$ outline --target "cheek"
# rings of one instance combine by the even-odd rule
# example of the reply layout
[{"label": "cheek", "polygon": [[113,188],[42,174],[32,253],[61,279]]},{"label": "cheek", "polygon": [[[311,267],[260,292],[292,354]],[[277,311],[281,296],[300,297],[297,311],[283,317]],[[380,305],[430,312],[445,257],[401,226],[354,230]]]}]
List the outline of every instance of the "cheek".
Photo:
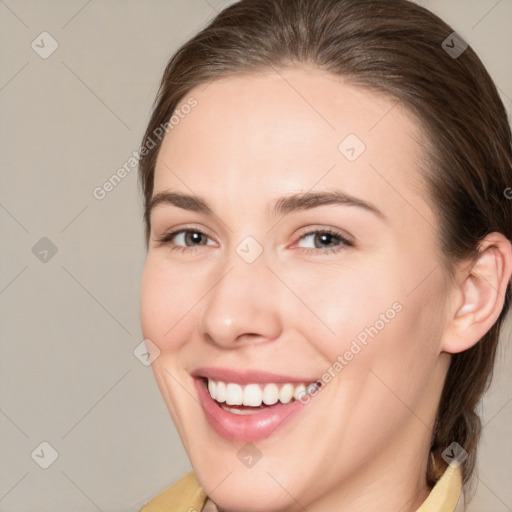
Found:
[{"label": "cheek", "polygon": [[431,382],[439,352],[438,344],[443,328],[441,317],[443,284],[440,274],[434,274],[424,284],[421,293],[411,292],[410,282],[415,282],[404,265],[399,273],[362,273],[356,278],[352,272],[332,272],[329,279],[310,276],[299,291],[307,300],[308,306],[336,333],[325,336],[326,330],[318,320],[310,316],[306,322],[296,311],[296,326],[323,356],[322,373],[319,377],[326,387],[319,394],[329,398],[330,409],[326,421],[330,426],[323,432],[334,439],[342,438],[349,440],[361,437],[374,440],[358,454],[352,452],[352,447],[344,444],[342,448],[356,460],[371,455],[371,447],[392,438],[401,425],[409,419],[413,409],[426,425],[430,420],[426,401],[430,400]]},{"label": "cheek", "polygon": [[296,311],[289,310],[287,317],[296,319],[296,327],[305,334],[306,339],[315,344],[317,349],[331,362],[336,361],[338,356],[350,349],[353,340],[358,340],[363,348],[365,342],[386,330],[389,324],[395,322],[402,308],[400,286],[391,280],[384,280],[368,267],[360,271],[349,266],[327,267],[320,267],[313,272],[295,272],[287,277],[290,287],[307,307],[308,311],[296,299],[292,302]]},{"label": "cheek", "polygon": [[198,286],[198,280],[192,278],[187,274],[160,261],[148,254],[144,267],[141,282],[141,295],[140,302],[142,331],[144,338],[148,338],[156,344],[162,352],[176,351],[183,344],[187,338],[184,334],[190,327],[193,316],[193,309],[201,296]]},{"label": "cheek", "polygon": [[355,266],[332,268],[327,267],[314,272],[302,272],[288,275],[288,282],[310,311],[306,311],[297,301],[293,301],[294,307],[287,311],[287,317],[296,319],[295,327],[304,334],[309,343],[314,343],[316,349],[330,365],[343,358],[342,365],[360,368],[383,364],[390,368],[395,369],[406,363],[408,367],[423,366],[429,356],[432,360],[438,353],[438,345],[443,327],[442,321],[444,298],[443,280],[440,270],[435,271],[416,291],[413,286],[422,278],[416,266],[406,261],[399,263],[379,264],[374,262],[359,269]]}]

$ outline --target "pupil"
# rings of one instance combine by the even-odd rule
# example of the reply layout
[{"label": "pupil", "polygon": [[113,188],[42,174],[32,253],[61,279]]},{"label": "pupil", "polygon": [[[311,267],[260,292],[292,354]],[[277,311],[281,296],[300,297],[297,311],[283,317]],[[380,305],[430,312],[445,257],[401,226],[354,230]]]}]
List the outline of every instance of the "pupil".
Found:
[{"label": "pupil", "polygon": [[190,242],[193,244],[201,244],[202,234],[197,232],[192,232],[188,234],[189,239],[189,243]]},{"label": "pupil", "polygon": [[[325,234],[323,234],[319,235],[320,241],[321,242],[320,247],[327,245],[330,245],[332,242],[332,235],[327,233]],[[321,245],[324,244],[326,245]]]}]

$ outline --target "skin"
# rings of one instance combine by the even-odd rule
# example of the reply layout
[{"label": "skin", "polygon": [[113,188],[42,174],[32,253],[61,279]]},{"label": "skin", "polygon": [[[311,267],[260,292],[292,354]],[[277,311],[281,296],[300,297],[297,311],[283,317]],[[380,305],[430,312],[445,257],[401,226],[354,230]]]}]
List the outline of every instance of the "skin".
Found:
[{"label": "skin", "polygon": [[[194,212],[168,204],[157,206],[151,214],[151,237],[142,279],[141,314],[143,335],[157,346],[161,354],[152,364],[154,375],[202,487],[223,511],[409,511],[416,511],[429,493],[425,478],[431,431],[451,353],[470,347],[488,329],[499,313],[500,296],[489,292],[489,282],[500,292],[510,273],[510,245],[497,235],[493,247],[478,268],[488,284],[476,277],[467,261],[449,281],[442,265],[436,235],[439,223],[427,199],[419,165],[423,136],[416,120],[396,102],[314,69],[294,68],[223,79],[193,89],[187,98],[197,98],[197,107],[165,136],[156,164],[154,194],[164,191],[198,195],[207,201],[213,214]],[[259,370],[294,376],[321,377],[365,327],[371,326],[397,301],[404,307],[291,422],[256,444],[263,457],[250,470],[236,458],[244,442],[222,439],[211,429],[197,400],[191,372],[203,366]],[[336,189],[376,206],[383,217],[358,206],[331,204],[271,217],[268,211],[278,197]],[[352,163],[338,149],[338,144],[351,132],[365,143],[367,149]],[[249,265],[236,253],[236,246],[249,235],[264,249],[262,255]],[[200,243],[177,237],[164,245],[156,240],[184,228],[206,232]],[[332,229],[353,242],[352,247],[333,237],[327,244],[311,234],[314,230]]]}]

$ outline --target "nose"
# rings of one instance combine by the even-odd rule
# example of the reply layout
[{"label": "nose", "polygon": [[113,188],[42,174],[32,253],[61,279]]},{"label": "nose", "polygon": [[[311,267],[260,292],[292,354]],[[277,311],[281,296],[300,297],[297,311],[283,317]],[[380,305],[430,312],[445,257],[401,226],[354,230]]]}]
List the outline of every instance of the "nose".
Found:
[{"label": "nose", "polygon": [[277,283],[277,279],[266,266],[263,256],[252,263],[246,263],[235,255],[216,277],[214,283],[202,302],[200,325],[201,333],[206,340],[226,349],[236,348],[248,342],[263,342],[277,339],[282,331]]}]

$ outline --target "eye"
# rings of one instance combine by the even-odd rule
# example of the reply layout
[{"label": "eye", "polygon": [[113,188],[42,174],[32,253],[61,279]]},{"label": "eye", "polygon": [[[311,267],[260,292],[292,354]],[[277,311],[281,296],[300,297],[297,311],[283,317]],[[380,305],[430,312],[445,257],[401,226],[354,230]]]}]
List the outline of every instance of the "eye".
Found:
[{"label": "eye", "polygon": [[183,229],[175,231],[166,234],[156,241],[161,245],[169,245],[171,250],[185,251],[189,250],[193,250],[201,246],[210,245],[216,245],[210,237],[205,233],[197,229]]},{"label": "eye", "polygon": [[319,230],[310,231],[300,237],[297,246],[303,248],[308,253],[322,253],[337,252],[349,246],[353,246],[353,243],[340,233],[330,229],[317,229]]}]

